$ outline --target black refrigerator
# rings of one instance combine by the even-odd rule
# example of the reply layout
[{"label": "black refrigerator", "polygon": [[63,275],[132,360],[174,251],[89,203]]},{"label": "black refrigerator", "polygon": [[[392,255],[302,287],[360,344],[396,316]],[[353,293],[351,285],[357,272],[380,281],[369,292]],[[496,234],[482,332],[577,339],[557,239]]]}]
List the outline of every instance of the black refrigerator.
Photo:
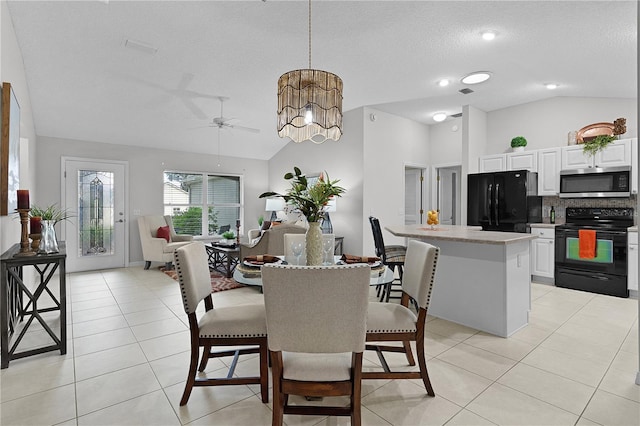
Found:
[{"label": "black refrigerator", "polygon": [[467,222],[468,226],[482,226],[483,230],[515,232],[530,232],[528,223],[542,222],[542,197],[537,196],[537,173],[525,170],[500,172],[472,174],[468,174],[468,199]]}]

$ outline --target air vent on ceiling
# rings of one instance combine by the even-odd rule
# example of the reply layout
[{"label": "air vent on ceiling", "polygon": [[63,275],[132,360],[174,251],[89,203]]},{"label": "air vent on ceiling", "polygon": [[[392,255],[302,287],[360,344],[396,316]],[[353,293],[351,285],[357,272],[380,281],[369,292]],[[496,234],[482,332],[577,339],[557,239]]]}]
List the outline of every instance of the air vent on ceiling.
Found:
[{"label": "air vent on ceiling", "polygon": [[464,88],[460,90],[459,91],[459,92],[466,95],[467,94],[473,93],[474,91],[468,88]]},{"label": "air vent on ceiling", "polygon": [[149,54],[154,55],[157,53],[158,49],[155,47],[147,43],[130,39],[126,39],[124,45],[125,47]]},{"label": "air vent on ceiling", "polygon": [[455,118],[457,118],[462,117],[462,113],[458,113],[450,115],[450,117]]}]

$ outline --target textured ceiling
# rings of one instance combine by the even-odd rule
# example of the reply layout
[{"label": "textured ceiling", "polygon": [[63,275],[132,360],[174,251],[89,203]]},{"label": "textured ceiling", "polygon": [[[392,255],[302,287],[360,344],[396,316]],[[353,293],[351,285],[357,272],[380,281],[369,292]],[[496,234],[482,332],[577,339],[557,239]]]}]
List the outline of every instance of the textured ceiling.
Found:
[{"label": "textured ceiling", "polygon": [[[44,136],[153,147],[214,154],[217,149],[217,130],[207,124],[221,113],[217,95],[227,96],[224,116],[238,118],[233,124],[260,129],[260,134],[222,129],[220,154],[268,160],[287,143],[276,134],[276,83],[281,73],[308,66],[307,1],[116,1],[7,1],[23,57],[37,134]],[[312,66],[338,74],[344,81],[344,111],[369,106],[431,125],[431,115],[439,110],[454,115],[468,104],[486,112],[553,96],[573,96],[637,98],[637,3],[633,1],[409,1],[317,1],[313,2],[313,37]],[[460,77],[477,69],[493,72],[492,80],[472,87],[475,93],[460,95]],[[155,55],[123,46],[128,38],[157,48]],[[499,32],[493,43],[482,40],[479,33],[487,28]],[[542,87],[549,81],[561,85],[553,92]],[[443,77],[454,81],[443,89],[436,84]]]}]

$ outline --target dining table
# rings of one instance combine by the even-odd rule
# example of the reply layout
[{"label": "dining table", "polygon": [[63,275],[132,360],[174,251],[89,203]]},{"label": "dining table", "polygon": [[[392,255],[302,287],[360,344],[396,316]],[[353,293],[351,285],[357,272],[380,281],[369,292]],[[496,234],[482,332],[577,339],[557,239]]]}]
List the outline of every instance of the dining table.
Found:
[{"label": "dining table", "polygon": [[[241,284],[251,286],[262,287],[262,281],[260,267],[253,266],[244,261],[239,263],[233,273],[234,280]],[[389,285],[394,279],[394,272],[386,266],[380,262],[372,265],[370,277],[370,286]],[[335,256],[333,265],[341,265],[340,256]],[[278,256],[282,259],[278,264],[287,264],[283,256]]]}]

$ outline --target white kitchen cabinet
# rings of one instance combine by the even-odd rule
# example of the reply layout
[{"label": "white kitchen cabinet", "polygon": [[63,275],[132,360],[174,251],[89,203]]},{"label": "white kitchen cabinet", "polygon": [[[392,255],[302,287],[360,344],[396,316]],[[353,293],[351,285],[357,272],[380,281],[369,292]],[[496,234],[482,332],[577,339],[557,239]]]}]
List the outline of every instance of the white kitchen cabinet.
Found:
[{"label": "white kitchen cabinet", "polygon": [[543,196],[556,196],[559,191],[559,175],[561,164],[560,165],[561,152],[560,148],[553,148],[549,149],[543,149],[538,151],[538,195]]},{"label": "white kitchen cabinet", "polygon": [[497,172],[506,170],[506,154],[497,154],[495,155],[490,155],[484,156],[479,158],[479,172],[483,173],[486,172]]},{"label": "white kitchen cabinet", "polygon": [[588,156],[584,154],[582,145],[575,145],[563,147],[561,151],[561,170],[570,170],[597,167],[605,167],[628,166],[632,166],[632,148],[631,139],[625,139],[613,142],[593,156]]},{"label": "white kitchen cabinet", "polygon": [[628,254],[627,258],[628,264],[628,289],[631,290],[638,291],[638,232],[628,232]]},{"label": "white kitchen cabinet", "polygon": [[554,278],[555,256],[555,228],[540,228],[531,226],[531,234],[539,237],[531,241],[531,275],[553,279]]},{"label": "white kitchen cabinet", "polygon": [[637,194],[638,192],[638,153],[637,138],[630,139],[631,143],[631,153],[632,175],[632,193]]},{"label": "white kitchen cabinet", "polygon": [[538,172],[538,157],[536,151],[530,151],[526,152],[520,152],[510,153],[506,154],[506,170],[528,170],[534,172]]}]

